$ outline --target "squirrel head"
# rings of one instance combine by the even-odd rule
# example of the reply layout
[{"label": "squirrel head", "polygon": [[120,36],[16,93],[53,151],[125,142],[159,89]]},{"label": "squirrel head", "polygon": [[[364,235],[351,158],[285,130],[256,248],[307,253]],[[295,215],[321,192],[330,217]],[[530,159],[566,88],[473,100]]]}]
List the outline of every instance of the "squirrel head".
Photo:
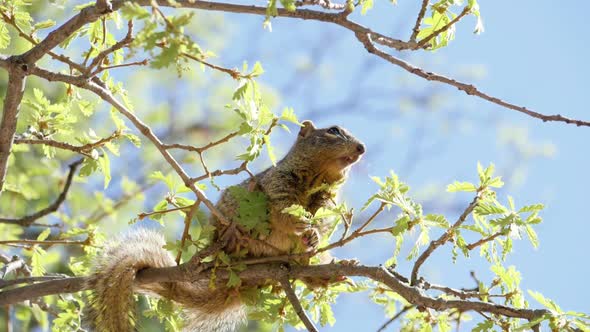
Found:
[{"label": "squirrel head", "polygon": [[338,126],[333,126],[326,128],[316,128],[311,121],[307,120],[302,122],[302,126],[300,130],[296,141],[289,154],[291,160],[298,163],[298,166],[307,172],[312,172],[311,177],[319,177],[325,182],[330,184],[339,181],[345,177],[350,166],[357,162],[365,152],[365,145],[343,128]]}]

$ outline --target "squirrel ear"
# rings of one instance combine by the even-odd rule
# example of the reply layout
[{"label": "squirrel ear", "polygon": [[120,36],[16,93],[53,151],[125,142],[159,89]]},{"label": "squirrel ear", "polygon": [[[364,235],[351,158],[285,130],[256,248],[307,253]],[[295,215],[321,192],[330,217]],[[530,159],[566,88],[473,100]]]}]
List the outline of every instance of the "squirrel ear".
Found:
[{"label": "squirrel ear", "polygon": [[306,120],[302,122],[302,126],[299,132],[299,137],[305,137],[314,130],[316,129],[312,121],[308,120]]}]

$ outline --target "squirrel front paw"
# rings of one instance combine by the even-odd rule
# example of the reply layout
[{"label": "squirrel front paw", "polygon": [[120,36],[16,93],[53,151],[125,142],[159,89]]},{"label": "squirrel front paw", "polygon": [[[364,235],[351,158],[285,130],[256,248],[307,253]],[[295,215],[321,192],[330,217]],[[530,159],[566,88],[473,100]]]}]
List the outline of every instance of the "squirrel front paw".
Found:
[{"label": "squirrel front paw", "polygon": [[303,234],[311,229],[312,229],[312,225],[307,221],[303,220],[298,220],[294,223],[295,233],[295,234],[299,235],[303,235]]},{"label": "squirrel front paw", "polygon": [[304,246],[307,250],[316,250],[319,246],[319,240],[320,238],[319,233],[316,229],[312,228],[310,228],[303,232],[301,236],[301,240]]}]

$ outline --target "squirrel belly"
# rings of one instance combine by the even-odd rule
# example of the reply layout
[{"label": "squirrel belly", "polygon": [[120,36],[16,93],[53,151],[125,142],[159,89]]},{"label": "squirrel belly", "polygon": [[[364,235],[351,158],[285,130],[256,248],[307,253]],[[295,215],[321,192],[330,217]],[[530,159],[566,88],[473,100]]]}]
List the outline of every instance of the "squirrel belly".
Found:
[{"label": "squirrel belly", "polygon": [[86,317],[92,331],[101,332],[124,332],[137,330],[134,313],[135,309],[134,292],[159,296],[173,300],[184,308],[186,319],[185,332],[225,332],[232,331],[245,322],[245,309],[238,300],[228,301],[228,293],[223,290],[209,290],[207,282],[195,282],[154,283],[141,285],[133,285],[137,271],[150,267],[168,267],[177,265],[173,257],[164,247],[165,241],[161,233],[146,229],[139,229],[121,237],[107,245],[95,263],[94,270],[87,283],[88,289],[93,289]]}]

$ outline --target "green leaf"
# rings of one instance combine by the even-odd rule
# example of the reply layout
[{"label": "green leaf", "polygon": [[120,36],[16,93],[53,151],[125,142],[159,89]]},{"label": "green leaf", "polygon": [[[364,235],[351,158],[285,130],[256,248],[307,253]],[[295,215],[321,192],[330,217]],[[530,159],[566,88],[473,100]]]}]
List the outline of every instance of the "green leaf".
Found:
[{"label": "green leaf", "polygon": [[10,34],[4,22],[0,20],[0,49],[4,49],[7,48],[10,44],[11,39]]},{"label": "green leaf", "polygon": [[109,184],[111,179],[110,166],[110,160],[107,153],[104,149],[101,148],[103,155],[98,160],[98,164],[104,176],[104,189],[106,189],[107,188]]},{"label": "green leaf", "polygon": [[150,17],[150,14],[148,10],[137,4],[133,2],[125,2],[124,6],[121,9],[122,16],[127,20],[138,19],[144,19]]},{"label": "green leaf", "polygon": [[436,214],[428,214],[424,216],[424,219],[432,222],[438,226],[443,228],[447,228],[450,226],[444,215]]},{"label": "green leaf", "polygon": [[486,321],[478,323],[472,330],[472,332],[484,332],[495,331],[493,330],[494,326],[494,322],[490,320],[486,320]]},{"label": "green leaf", "polygon": [[39,30],[49,28],[55,26],[56,22],[53,20],[49,19],[44,21],[36,23],[33,27],[34,30]]},{"label": "green leaf", "polygon": [[286,107],[283,111],[280,118],[281,120],[290,122],[301,126],[301,124],[298,120],[293,108]]},{"label": "green leaf", "polygon": [[33,251],[31,259],[32,275],[35,276],[40,276],[44,275],[46,271],[44,267],[43,266],[43,259],[47,252],[37,245],[33,247]]},{"label": "green leaf", "polygon": [[524,206],[518,210],[518,213],[533,212],[537,212],[545,208],[543,204],[533,204],[531,205]]},{"label": "green leaf", "polygon": [[334,325],[336,321],[333,311],[329,303],[322,303],[320,306],[320,322],[321,326],[325,326],[329,324],[330,326],[334,326]]},{"label": "green leaf", "polygon": [[488,186],[493,187],[499,188],[503,186],[504,184],[504,183],[501,179],[501,177],[496,177],[494,178],[489,180],[487,183]]},{"label": "green leaf", "polygon": [[37,238],[37,241],[43,241],[47,239],[51,232],[51,230],[52,229],[48,228],[47,229],[40,233]]},{"label": "green leaf", "polygon": [[399,235],[407,230],[410,219],[408,216],[403,216],[396,221],[396,225],[392,228],[391,233],[395,236]]},{"label": "green leaf", "polygon": [[372,8],[373,8],[373,0],[361,0],[361,14],[364,15],[365,15],[368,10]]},{"label": "green leaf", "polygon": [[92,115],[94,111],[94,105],[90,101],[84,100],[80,100],[77,105],[80,111],[83,115],[88,117]]},{"label": "green leaf", "polygon": [[537,248],[539,244],[538,236],[537,235],[533,228],[529,225],[526,225],[525,228],[530,241],[534,248]]},{"label": "green leaf", "polygon": [[275,165],[276,167],[277,158],[274,152],[274,149],[271,144],[269,135],[264,135],[263,138],[264,138],[265,146],[266,146],[269,157],[274,167]]},{"label": "green leaf", "polygon": [[238,207],[236,219],[240,225],[241,225],[249,231],[253,230],[255,234],[263,234],[267,235],[270,231],[268,221],[268,211],[267,198],[265,194],[261,192],[251,192],[246,188],[242,186],[232,186],[227,189],[238,204]]},{"label": "green leaf", "polygon": [[306,218],[308,219],[312,217],[311,213],[307,211],[306,211],[304,207],[300,205],[294,204],[289,207],[285,208],[280,212],[285,213],[298,217],[299,219]]},{"label": "green leaf", "polygon": [[500,205],[492,204],[485,202],[481,202],[476,206],[475,211],[477,214],[482,216],[496,214],[504,214],[508,212],[508,210],[504,207]]},{"label": "green leaf", "polygon": [[261,63],[257,61],[254,66],[252,70],[248,76],[255,77],[259,76],[264,73],[264,69],[262,67]]},{"label": "green leaf", "polygon": [[477,191],[477,187],[473,184],[468,182],[460,182],[456,181],[451,184],[448,185],[446,189],[447,192],[457,192],[461,191],[466,192],[473,192]]},{"label": "green leaf", "polygon": [[542,305],[549,309],[558,312],[556,313],[561,313],[563,312],[559,306],[553,301],[544,297],[540,292],[539,292],[528,290],[529,295]]},{"label": "green leaf", "polygon": [[296,10],[295,1],[296,0],[280,0],[281,3],[286,10],[292,12]]},{"label": "green leaf", "polygon": [[532,320],[525,324],[521,325],[511,331],[517,332],[520,331],[530,330],[533,326],[537,325],[544,320],[549,318],[551,316],[542,315],[544,316],[538,317]]},{"label": "green leaf", "polygon": [[228,281],[226,285],[228,287],[239,287],[241,284],[241,280],[239,277],[233,270],[229,269],[229,277]]}]

